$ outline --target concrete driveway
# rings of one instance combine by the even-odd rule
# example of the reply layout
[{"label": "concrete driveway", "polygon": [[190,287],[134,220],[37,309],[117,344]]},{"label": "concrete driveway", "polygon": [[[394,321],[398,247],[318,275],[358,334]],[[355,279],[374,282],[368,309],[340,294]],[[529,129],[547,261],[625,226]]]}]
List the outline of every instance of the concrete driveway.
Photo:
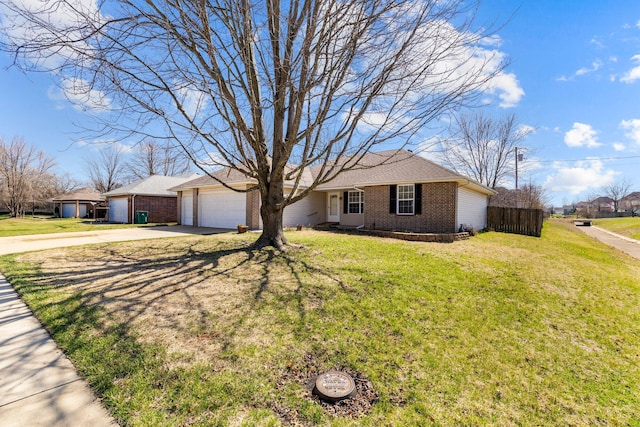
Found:
[{"label": "concrete driveway", "polygon": [[141,227],[117,229],[99,230],[93,229],[86,232],[75,232],[5,237],[0,238],[0,255],[47,249],[98,243],[125,241],[184,236],[189,235],[207,235],[232,231],[228,229],[207,228],[184,226],[156,226],[152,227]]},{"label": "concrete driveway", "polygon": [[[0,426],[84,426],[99,427],[116,425],[115,421],[102,406],[84,380],[77,373],[73,365],[58,347],[30,310],[22,301],[8,281],[0,273]],[[52,234],[9,237],[0,238],[0,254],[5,254],[86,244],[197,235],[205,235],[230,231],[219,229],[212,229],[177,226],[160,226]]]}]

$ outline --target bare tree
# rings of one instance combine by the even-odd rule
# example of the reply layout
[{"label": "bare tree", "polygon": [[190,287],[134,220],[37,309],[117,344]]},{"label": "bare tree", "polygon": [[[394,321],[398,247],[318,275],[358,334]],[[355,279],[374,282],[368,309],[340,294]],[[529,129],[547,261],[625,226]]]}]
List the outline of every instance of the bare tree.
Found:
[{"label": "bare tree", "polygon": [[529,209],[543,209],[548,202],[547,194],[542,186],[529,183],[521,186],[517,191],[518,198],[517,203],[518,207]]},{"label": "bare tree", "polygon": [[470,115],[462,115],[457,117],[452,138],[444,143],[442,158],[447,165],[457,172],[473,179],[493,189],[502,184],[505,178],[513,175],[515,171],[514,167],[517,154],[517,149],[522,148],[522,143],[527,136],[535,130],[531,127],[519,126],[514,114],[497,119],[484,113],[477,113]]},{"label": "bare tree", "polygon": [[182,150],[178,150],[168,144],[162,145],[152,140],[146,140],[135,147],[130,159],[127,163],[127,167],[128,173],[132,180],[139,179],[143,179],[153,175],[176,176],[188,173],[191,169],[191,163]]},{"label": "bare tree", "polygon": [[491,196],[490,205],[493,206],[532,209],[543,209],[547,202],[547,197],[544,188],[541,186],[529,183],[522,186],[518,189],[508,189],[504,187],[499,187],[493,188],[498,192],[495,196]]},{"label": "bare tree", "polygon": [[613,209],[614,213],[618,213],[620,205],[620,201],[629,194],[632,190],[633,184],[630,180],[625,178],[623,180],[614,182],[610,184],[603,186],[601,190],[604,196],[612,199],[613,203]]},{"label": "bare tree", "polygon": [[[220,167],[231,168],[254,180],[256,187],[236,191],[260,190],[263,232],[255,245],[283,247],[287,243],[282,232],[283,209],[344,171],[358,166],[365,153],[387,143],[399,148],[420,140],[419,130],[438,116],[470,103],[506,65],[502,56],[480,46],[490,33],[474,28],[475,5],[464,1],[304,0],[253,2],[246,0],[155,1],[83,2],[76,0],[51,0],[32,7],[13,0],[0,0],[8,22],[2,30],[7,37],[0,48],[13,54],[16,64],[24,68],[55,69],[58,76],[64,76],[66,92],[103,113],[104,130],[173,141],[181,146],[197,167],[206,173]],[[312,184],[300,186],[306,167],[319,165]]]},{"label": "bare tree", "polygon": [[54,187],[55,185],[55,195],[64,194],[80,188],[82,184],[78,179],[72,176],[68,173],[64,173],[55,176]]},{"label": "bare tree", "polygon": [[98,151],[96,155],[86,160],[86,170],[93,187],[97,190],[103,193],[113,190],[123,185],[125,167],[122,155],[122,149],[115,145],[107,145]]},{"label": "bare tree", "polygon": [[51,197],[53,177],[51,171],[55,165],[54,160],[42,151],[38,150],[19,137],[14,137],[11,142],[7,143],[0,136],[0,191],[3,202],[12,217],[24,216],[29,205],[33,206],[44,198]]}]

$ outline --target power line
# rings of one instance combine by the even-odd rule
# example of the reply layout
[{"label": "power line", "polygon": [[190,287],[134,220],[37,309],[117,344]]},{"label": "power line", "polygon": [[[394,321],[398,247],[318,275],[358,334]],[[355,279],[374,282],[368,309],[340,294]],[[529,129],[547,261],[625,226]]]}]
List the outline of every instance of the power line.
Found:
[{"label": "power line", "polygon": [[636,156],[629,156],[607,157],[595,157],[575,159],[566,159],[548,160],[544,160],[530,159],[538,163],[568,162],[585,161],[596,160],[619,160],[632,159],[636,159],[640,158],[640,154]]}]

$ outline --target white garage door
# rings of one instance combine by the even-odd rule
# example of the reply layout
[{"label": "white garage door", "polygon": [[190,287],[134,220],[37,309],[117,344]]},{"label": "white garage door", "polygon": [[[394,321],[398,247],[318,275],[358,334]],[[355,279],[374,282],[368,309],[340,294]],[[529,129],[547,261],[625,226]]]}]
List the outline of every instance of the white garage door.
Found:
[{"label": "white garage door", "polygon": [[246,194],[227,190],[203,190],[199,192],[198,210],[199,226],[206,227],[229,228],[236,228],[238,224],[246,224]]},{"label": "white garage door", "polygon": [[71,218],[75,217],[76,213],[76,207],[75,203],[71,204],[72,203],[67,203],[62,205],[62,217],[65,218]]},{"label": "white garage door", "polygon": [[128,198],[117,198],[115,199],[109,199],[109,222],[128,223]]},{"label": "white garage door", "polygon": [[184,225],[193,226],[193,195],[191,194],[185,195],[184,192],[182,196],[181,213],[181,224]]},{"label": "white garage door", "polygon": [[[64,203],[62,209],[62,218],[71,218],[76,217],[76,203]],[[79,218],[84,218],[87,213],[87,206],[84,204],[79,204]]]}]

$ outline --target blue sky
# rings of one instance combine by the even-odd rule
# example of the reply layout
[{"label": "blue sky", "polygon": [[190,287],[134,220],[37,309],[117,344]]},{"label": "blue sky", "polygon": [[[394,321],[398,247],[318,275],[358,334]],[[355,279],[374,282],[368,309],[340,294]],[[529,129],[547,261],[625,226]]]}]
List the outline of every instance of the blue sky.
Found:
[{"label": "blue sky", "polygon": [[[637,0],[597,1],[570,1],[542,0],[517,2],[506,0],[484,0],[480,6],[479,23],[506,23],[498,32],[492,48],[511,59],[506,73],[510,77],[502,84],[501,96],[511,96],[508,103],[493,95],[494,105],[487,107],[487,111],[497,115],[515,113],[520,123],[538,129],[524,143],[530,150],[521,166],[521,181],[543,185],[552,204],[559,205],[585,199],[604,185],[625,179],[632,182],[636,191],[640,191],[640,52],[640,4]],[[68,102],[49,74],[25,74],[13,68],[5,69],[12,59],[0,54],[0,135],[8,140],[17,135],[54,157],[60,172],[69,170],[77,179],[85,180],[84,159],[94,154],[96,146],[78,143],[78,125],[88,124],[85,114]]]}]

